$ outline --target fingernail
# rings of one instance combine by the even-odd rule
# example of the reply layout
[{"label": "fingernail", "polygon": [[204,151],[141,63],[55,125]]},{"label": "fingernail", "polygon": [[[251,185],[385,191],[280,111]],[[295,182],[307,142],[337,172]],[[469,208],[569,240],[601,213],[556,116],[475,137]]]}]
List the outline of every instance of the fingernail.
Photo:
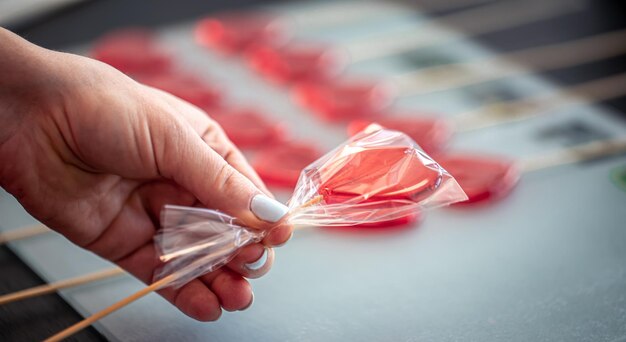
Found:
[{"label": "fingernail", "polygon": [[249,263],[245,264],[245,267],[250,270],[255,271],[263,267],[267,261],[268,257],[268,249],[264,247],[264,250],[261,256],[256,261]]},{"label": "fingernail", "polygon": [[249,303],[246,307],[240,309],[239,311],[243,311],[246,310],[251,307],[254,301],[254,292],[251,292],[251,299]]},{"label": "fingernail", "polygon": [[281,203],[262,194],[257,194],[259,195],[254,196],[251,202],[250,208],[253,214],[258,218],[264,221],[271,222],[276,222],[280,220],[289,211],[288,207]]}]

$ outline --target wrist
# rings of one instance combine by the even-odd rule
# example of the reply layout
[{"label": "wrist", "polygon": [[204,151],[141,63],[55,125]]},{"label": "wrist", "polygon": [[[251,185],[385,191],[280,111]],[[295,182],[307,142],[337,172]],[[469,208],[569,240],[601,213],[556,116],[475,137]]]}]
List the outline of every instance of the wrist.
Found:
[{"label": "wrist", "polygon": [[59,83],[51,66],[54,52],[39,47],[30,43],[6,29],[0,28],[0,79],[0,147],[5,143],[19,128],[27,117],[37,112],[37,108],[50,108],[57,100],[58,87],[54,85]]}]

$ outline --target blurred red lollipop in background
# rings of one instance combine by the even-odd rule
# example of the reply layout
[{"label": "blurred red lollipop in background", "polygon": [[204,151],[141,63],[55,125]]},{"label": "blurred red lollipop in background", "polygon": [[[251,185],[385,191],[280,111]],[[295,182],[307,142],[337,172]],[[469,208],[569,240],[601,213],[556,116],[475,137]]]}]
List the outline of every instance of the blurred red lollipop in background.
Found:
[{"label": "blurred red lollipop in background", "polygon": [[278,20],[268,15],[257,13],[235,12],[222,14],[204,19],[198,22],[195,31],[195,37],[197,42],[203,46],[213,48],[223,53],[230,54],[237,54],[241,53],[254,44],[271,44],[276,45],[285,38],[285,33]]},{"label": "blurred red lollipop in background", "polygon": [[168,92],[205,110],[213,109],[219,106],[222,101],[222,95],[220,90],[196,77],[192,75],[179,72],[166,72],[168,73],[148,74],[137,76],[137,80],[145,84]]},{"label": "blurred red lollipop in background", "polygon": [[323,119],[329,121],[344,121],[356,119],[372,119],[377,117],[391,104],[393,96],[393,91],[389,85],[382,83],[371,82],[366,80],[347,80],[338,79],[327,82],[304,82],[295,86],[293,95],[296,102],[308,109]]},{"label": "blurred red lollipop in background", "polygon": [[275,83],[282,84],[287,84],[297,82],[319,82],[328,80],[338,75],[345,62],[338,53],[325,46],[307,43],[294,43],[279,46],[273,45],[258,45],[250,49],[247,53],[248,62],[251,68],[268,80]]},{"label": "blurred red lollipop in background", "polygon": [[287,134],[286,129],[283,125],[252,109],[243,108],[232,109],[221,109],[208,113],[218,122],[235,145],[242,148],[260,148],[284,142]]},{"label": "blurred red lollipop in background", "polygon": [[308,165],[319,158],[322,154],[316,147],[310,144],[299,142],[285,142],[263,148],[257,152],[253,159],[252,164],[253,167],[259,175],[268,185],[293,189],[295,186],[302,170]]},{"label": "blurred red lollipop in background", "polygon": [[170,55],[163,51],[156,43],[153,34],[148,31],[140,29],[125,29],[108,34],[97,40],[92,49],[90,55],[94,58],[110,65],[127,74],[143,74],[164,72],[170,69],[172,62]]},{"label": "blurred red lollipop in background", "polygon": [[519,182],[521,172],[514,161],[505,158],[470,154],[451,153],[437,156],[437,160],[443,168],[447,170],[457,181],[468,197],[467,201],[456,203],[459,205],[496,200],[509,194]]},{"label": "blurred red lollipop in background", "polygon": [[[386,128],[402,131],[414,140],[426,152],[430,154],[434,154],[443,150],[451,138],[453,130],[452,127],[447,120],[439,118],[419,116],[420,117],[407,117],[385,117],[377,118],[375,122]],[[347,130],[350,136],[354,135],[363,130],[373,122],[369,120],[354,120],[349,123]]]}]

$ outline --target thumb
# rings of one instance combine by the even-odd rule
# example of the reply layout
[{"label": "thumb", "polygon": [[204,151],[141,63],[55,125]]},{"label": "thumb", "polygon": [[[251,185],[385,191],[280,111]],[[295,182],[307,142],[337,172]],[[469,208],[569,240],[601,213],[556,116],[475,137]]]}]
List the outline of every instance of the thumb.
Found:
[{"label": "thumb", "polygon": [[240,219],[247,225],[254,228],[269,228],[271,223],[279,221],[289,210],[286,206],[262,193],[250,180],[226,162],[224,158],[206,144],[190,125],[184,122],[177,121],[173,126],[158,137],[153,137],[152,141],[160,141],[160,148],[155,152],[158,166],[162,176],[171,179],[191,192],[202,204],[208,208],[220,210]]}]

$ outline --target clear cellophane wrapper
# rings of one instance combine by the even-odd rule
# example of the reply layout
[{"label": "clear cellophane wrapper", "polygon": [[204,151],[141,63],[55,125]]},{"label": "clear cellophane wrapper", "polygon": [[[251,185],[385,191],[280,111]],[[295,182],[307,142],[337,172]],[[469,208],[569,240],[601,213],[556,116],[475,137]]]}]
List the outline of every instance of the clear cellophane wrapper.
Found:
[{"label": "clear cellophane wrapper", "polygon": [[[384,129],[377,125],[372,125],[310,165],[303,170],[288,205],[290,210],[282,222],[298,226],[350,226],[391,221],[413,214],[417,211],[467,200],[466,195],[453,177],[431,158],[410,138],[401,132]],[[168,286],[180,287],[195,278],[219,268],[231,260],[243,246],[262,240],[267,232],[245,227],[239,224],[237,219],[218,211],[206,209],[175,206],[167,206],[162,210],[161,229],[157,232],[155,243],[162,265],[155,273],[155,281],[174,274]]]}]

